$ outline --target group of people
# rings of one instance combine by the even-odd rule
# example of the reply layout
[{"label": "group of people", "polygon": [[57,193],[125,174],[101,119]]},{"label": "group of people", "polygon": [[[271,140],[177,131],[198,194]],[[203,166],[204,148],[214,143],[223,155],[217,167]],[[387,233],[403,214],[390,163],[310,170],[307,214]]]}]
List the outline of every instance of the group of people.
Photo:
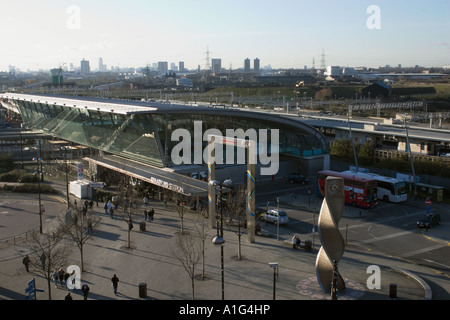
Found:
[{"label": "group of people", "polygon": [[151,210],[144,209],[144,215],[145,221],[149,221],[149,222],[153,221],[154,214],[154,210],[152,207]]},{"label": "group of people", "polygon": [[[116,296],[117,294],[119,279],[115,273],[111,279],[114,293]],[[86,282],[85,282],[81,288],[81,291],[83,295],[84,300],[87,300],[90,290],[90,288]],[[65,298],[65,300],[73,300],[73,299],[70,292],[69,291]]]},{"label": "group of people", "polygon": [[[61,286],[67,285],[68,278],[75,274],[75,271],[73,271],[70,275],[67,271],[66,273],[62,268],[57,269],[59,270],[55,270],[52,276],[52,277],[55,287],[58,287],[58,280]],[[75,284],[75,279],[76,278],[72,277],[72,284]]]},{"label": "group of people", "polygon": [[116,210],[116,207],[111,200],[107,200],[104,205],[105,214],[108,215],[108,213],[111,217],[113,219],[115,208]]}]

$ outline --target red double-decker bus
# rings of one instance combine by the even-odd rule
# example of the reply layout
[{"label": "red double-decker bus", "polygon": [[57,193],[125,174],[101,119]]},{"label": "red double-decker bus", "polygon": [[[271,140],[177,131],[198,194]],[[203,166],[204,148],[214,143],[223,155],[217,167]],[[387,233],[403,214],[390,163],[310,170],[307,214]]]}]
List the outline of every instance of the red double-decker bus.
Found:
[{"label": "red double-decker bus", "polygon": [[367,208],[373,208],[378,204],[377,197],[377,184],[376,180],[359,176],[352,174],[326,170],[318,173],[317,182],[317,192],[318,196],[325,197],[325,181],[328,176],[336,177],[340,177],[344,179],[345,199],[346,204],[356,207]]}]

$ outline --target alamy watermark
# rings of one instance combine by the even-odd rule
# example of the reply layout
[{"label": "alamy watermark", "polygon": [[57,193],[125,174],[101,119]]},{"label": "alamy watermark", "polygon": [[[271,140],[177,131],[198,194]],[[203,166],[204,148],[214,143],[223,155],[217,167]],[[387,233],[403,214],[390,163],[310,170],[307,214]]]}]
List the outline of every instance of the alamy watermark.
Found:
[{"label": "alamy watermark", "polygon": [[81,10],[79,6],[75,5],[71,5],[66,9],[66,13],[69,15],[66,21],[66,25],[69,30],[77,30],[81,29]]},{"label": "alamy watermark", "polygon": [[371,274],[368,278],[366,282],[367,288],[370,290],[377,289],[381,289],[381,271],[379,266],[375,265],[370,265],[367,269],[366,273],[370,273]]},{"label": "alamy watermark", "polygon": [[70,265],[67,269],[67,273],[70,274],[66,282],[66,285],[69,290],[77,289],[81,289],[81,270],[79,266],[74,265]]},{"label": "alamy watermark", "polygon": [[259,157],[259,163],[266,167],[261,167],[261,175],[274,175],[278,173],[279,167],[279,129],[270,129],[270,144],[269,141],[269,130],[265,129],[256,130],[251,128],[245,131],[242,129],[226,129],[225,136],[219,129],[208,129],[204,131],[202,121],[194,121],[194,138],[188,129],[180,128],[172,131],[171,142],[180,142],[173,147],[171,154],[172,162],[177,165],[186,164],[184,165],[195,164],[201,165],[207,163],[211,157],[216,164],[245,164],[246,160],[245,153],[245,148],[237,148],[237,153],[235,158],[235,145],[229,143],[225,143],[226,153],[226,159],[224,159],[223,144],[210,143],[203,150],[203,142],[208,142],[211,135],[225,139],[245,139],[256,142],[250,145],[256,150],[251,150],[255,157],[249,158],[249,164],[257,164]]},{"label": "alamy watermark", "polygon": [[375,5],[370,5],[367,9],[367,14],[370,14],[366,22],[366,25],[369,30],[380,30],[381,28],[381,9],[379,6]]}]

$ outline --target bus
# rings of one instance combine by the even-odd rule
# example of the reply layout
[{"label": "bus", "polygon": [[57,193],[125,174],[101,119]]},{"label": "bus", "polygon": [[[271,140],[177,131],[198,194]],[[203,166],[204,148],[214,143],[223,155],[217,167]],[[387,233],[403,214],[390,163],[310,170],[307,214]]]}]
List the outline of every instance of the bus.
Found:
[{"label": "bus", "polygon": [[373,179],[377,181],[377,198],[382,200],[388,202],[398,203],[407,201],[407,190],[405,181],[400,180],[395,178],[383,176],[377,174],[371,173],[367,173],[351,171],[344,171],[343,173],[353,174],[359,176],[368,178]]},{"label": "bus", "polygon": [[353,206],[368,209],[377,206],[377,182],[373,179],[357,176],[353,174],[344,173],[328,170],[318,172],[317,183],[317,192],[318,196],[323,197],[325,196],[325,181],[327,177],[340,177],[344,179],[345,199],[345,203]]}]

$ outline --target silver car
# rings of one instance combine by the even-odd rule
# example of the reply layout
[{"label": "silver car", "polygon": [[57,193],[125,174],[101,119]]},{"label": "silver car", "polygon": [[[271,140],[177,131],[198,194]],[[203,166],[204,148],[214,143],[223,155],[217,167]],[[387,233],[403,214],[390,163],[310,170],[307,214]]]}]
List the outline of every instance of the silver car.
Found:
[{"label": "silver car", "polygon": [[289,219],[285,211],[283,210],[279,210],[279,212],[276,210],[275,210],[271,209],[273,210],[268,210],[267,213],[264,214],[264,220],[269,221],[267,222],[277,223],[278,220],[280,224],[286,224],[289,220]]}]

